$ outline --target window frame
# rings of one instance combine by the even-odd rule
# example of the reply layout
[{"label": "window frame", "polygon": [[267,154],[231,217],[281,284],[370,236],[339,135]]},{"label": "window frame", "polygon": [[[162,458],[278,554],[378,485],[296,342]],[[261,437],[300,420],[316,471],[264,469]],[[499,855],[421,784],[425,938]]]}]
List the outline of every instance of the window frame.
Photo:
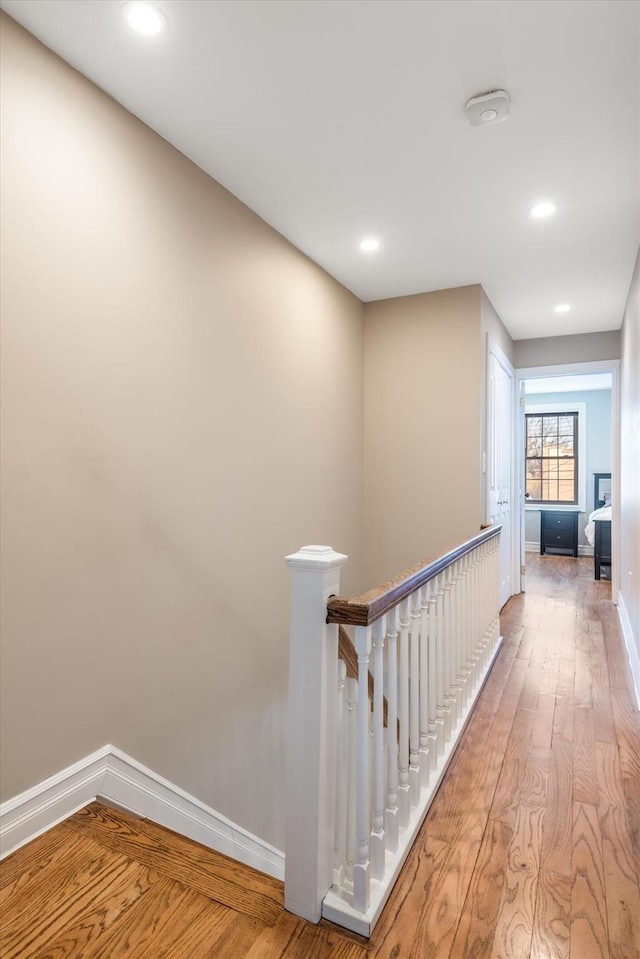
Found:
[{"label": "window frame", "polygon": [[[525,493],[527,502],[537,505],[577,506],[579,502],[579,442],[578,438],[579,422],[579,414],[577,410],[555,411],[543,414],[531,412],[525,412],[525,488],[528,484],[529,464],[533,462],[540,465],[540,476],[538,481],[532,480],[540,483],[540,492],[544,493],[545,484],[555,482],[556,492],[560,492],[559,488],[561,480],[561,466],[563,462],[572,464],[572,497],[568,499],[533,498]],[[545,455],[545,435],[544,430],[538,439],[539,447],[539,455],[528,455],[530,440],[536,440],[536,435],[531,436],[529,430],[529,421],[538,420],[542,425],[545,420],[551,423],[555,422],[555,431],[557,437],[561,419],[570,419],[572,427],[571,434],[571,455],[564,455],[559,452],[560,445],[556,446],[556,455]],[[550,478],[554,465],[556,476]],[[552,440],[546,439],[547,448]]]},{"label": "window frame", "polygon": [[552,402],[543,404],[525,403],[524,415],[561,415],[572,412],[578,414],[578,426],[577,459],[578,463],[577,492],[577,501],[573,503],[553,501],[534,501],[523,497],[526,490],[526,419],[524,425],[524,465],[525,471],[524,480],[525,486],[522,493],[526,510],[576,510],[582,512],[586,512],[586,422],[587,404],[583,402]]}]

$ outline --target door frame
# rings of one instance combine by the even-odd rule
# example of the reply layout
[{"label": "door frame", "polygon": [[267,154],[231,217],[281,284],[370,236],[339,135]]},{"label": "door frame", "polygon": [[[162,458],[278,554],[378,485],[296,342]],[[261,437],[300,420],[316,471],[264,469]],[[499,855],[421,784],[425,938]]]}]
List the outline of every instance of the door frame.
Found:
[{"label": "door frame", "polygon": [[510,512],[510,536],[511,596],[521,591],[520,559],[520,522],[519,497],[517,488],[516,455],[516,435],[515,410],[518,406],[515,395],[517,390],[516,371],[511,361],[492,334],[488,332],[487,337],[486,371],[485,378],[485,404],[486,414],[484,451],[482,464],[484,477],[484,513],[486,521],[490,513],[490,493],[488,480],[489,430],[490,401],[489,392],[490,387],[489,364],[489,357],[491,353],[510,377],[511,385],[512,415],[509,441],[510,445],[510,493],[511,497]]},{"label": "door frame", "polygon": [[[577,375],[585,373],[612,373],[611,400],[611,444],[612,504],[612,567],[611,573],[612,601],[617,606],[619,583],[619,537],[618,533],[620,510],[619,504],[620,494],[619,482],[620,448],[620,419],[619,396],[620,360],[602,360],[578,363],[521,368],[515,370],[516,379],[514,420],[517,433],[514,445],[515,462],[514,466],[518,469],[518,476],[522,477],[519,493],[518,516],[524,518],[524,418],[520,409],[520,398],[523,381],[527,380],[566,375]],[[525,545],[523,536],[520,541],[518,553],[522,558],[522,566],[525,565],[524,551]],[[589,500],[587,497],[587,516],[590,511],[588,507]],[[525,583],[521,582],[521,590]]]}]

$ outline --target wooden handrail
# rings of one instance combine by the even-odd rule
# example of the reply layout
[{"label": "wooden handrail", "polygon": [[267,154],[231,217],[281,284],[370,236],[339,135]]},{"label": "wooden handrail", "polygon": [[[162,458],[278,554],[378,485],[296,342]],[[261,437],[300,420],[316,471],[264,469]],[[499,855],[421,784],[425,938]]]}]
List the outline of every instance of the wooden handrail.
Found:
[{"label": "wooden handrail", "polygon": [[494,525],[482,531],[462,544],[438,556],[426,560],[408,569],[394,578],[355,598],[341,597],[332,597],[327,604],[327,622],[357,626],[366,626],[370,625],[408,596],[447,568],[457,560],[500,533],[502,525]]}]

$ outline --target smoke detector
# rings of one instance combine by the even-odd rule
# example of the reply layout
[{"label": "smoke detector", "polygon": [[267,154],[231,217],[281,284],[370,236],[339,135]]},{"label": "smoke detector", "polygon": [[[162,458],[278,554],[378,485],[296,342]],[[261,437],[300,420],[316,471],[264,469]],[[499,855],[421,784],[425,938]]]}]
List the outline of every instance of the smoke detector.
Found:
[{"label": "smoke detector", "polygon": [[510,111],[510,101],[508,93],[503,90],[496,90],[471,98],[466,105],[466,110],[469,121],[472,126],[485,126],[501,122],[508,118]]}]

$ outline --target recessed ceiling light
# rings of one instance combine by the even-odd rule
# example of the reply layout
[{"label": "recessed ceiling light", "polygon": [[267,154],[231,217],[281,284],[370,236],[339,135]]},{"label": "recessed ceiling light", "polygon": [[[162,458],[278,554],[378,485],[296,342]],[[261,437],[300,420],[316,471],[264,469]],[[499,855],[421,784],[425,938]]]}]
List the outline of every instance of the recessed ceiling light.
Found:
[{"label": "recessed ceiling light", "polygon": [[566,303],[562,303],[555,306],[554,311],[557,313],[564,313],[569,312],[571,308],[570,304]]},{"label": "recessed ceiling light", "polygon": [[359,245],[360,250],[367,252],[373,252],[379,249],[380,244],[378,240],[374,238],[366,238],[361,241]]},{"label": "recessed ceiling light", "polygon": [[529,215],[534,218],[546,218],[556,213],[558,205],[552,202],[545,201],[532,206],[529,210]]},{"label": "recessed ceiling light", "polygon": [[140,0],[133,0],[123,6],[123,14],[133,30],[146,36],[153,36],[158,34],[167,27],[167,20],[164,14],[157,8],[151,4]]}]

